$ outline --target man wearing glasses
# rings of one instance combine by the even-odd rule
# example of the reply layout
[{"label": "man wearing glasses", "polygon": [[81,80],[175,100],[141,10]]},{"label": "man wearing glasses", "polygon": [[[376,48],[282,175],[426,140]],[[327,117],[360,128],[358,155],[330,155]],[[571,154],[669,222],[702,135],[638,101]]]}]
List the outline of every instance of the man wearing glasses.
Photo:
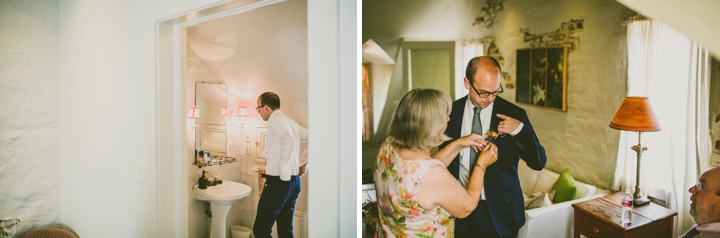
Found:
[{"label": "man wearing glasses", "polygon": [[[468,95],[454,102],[445,133],[454,140],[473,133],[483,135],[490,129],[504,136],[494,141],[498,149],[498,158],[496,163],[486,168],[485,180],[480,201],[474,212],[464,219],[456,219],[456,237],[516,237],[519,229],[525,224],[524,202],[517,172],[519,159],[523,159],[528,166],[535,170],[542,170],[546,163],[546,155],[524,110],[499,96],[503,91],[501,83],[501,69],[497,60],[489,56],[474,57],[468,64],[464,81],[465,88],[469,90]],[[474,151],[466,148],[449,164],[448,169],[459,181],[463,186],[467,186],[468,179],[473,169],[478,156]],[[443,148],[449,141],[439,147]]]},{"label": "man wearing glasses", "polygon": [[295,204],[301,190],[300,178],[306,171],[306,166],[308,161],[306,149],[308,138],[308,130],[300,126],[292,119],[283,114],[280,110],[280,100],[278,95],[272,92],[265,92],[258,97],[256,110],[264,121],[267,121],[268,130],[266,140],[266,167],[259,170],[266,181],[260,197],[257,213],[253,227],[253,232],[256,238],[271,237],[271,230],[273,225],[277,220],[277,231],[279,237],[292,237],[293,223]]},{"label": "man wearing glasses", "polygon": [[689,212],[697,224],[691,228],[681,237],[686,238],[691,238],[720,237],[720,167],[715,166],[705,171],[700,177],[696,185],[687,190],[692,194],[690,198],[691,202]]}]

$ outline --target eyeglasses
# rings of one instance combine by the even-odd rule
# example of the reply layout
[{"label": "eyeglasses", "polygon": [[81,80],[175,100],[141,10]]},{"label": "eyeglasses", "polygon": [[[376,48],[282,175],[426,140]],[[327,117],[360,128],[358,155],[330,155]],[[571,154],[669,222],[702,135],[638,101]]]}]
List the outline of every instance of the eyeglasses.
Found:
[{"label": "eyeglasses", "polygon": [[504,91],[501,83],[499,89],[494,92],[491,92],[481,91],[474,87],[475,86],[471,83],[469,83],[470,85],[475,91],[479,96],[481,98],[486,98],[492,95],[495,97],[502,93]]},{"label": "eyeglasses", "polygon": [[710,188],[707,187],[700,182],[698,181],[696,185],[695,184],[696,192],[697,193],[705,189],[712,191],[717,195],[720,196],[720,192],[718,190],[714,190]]},{"label": "eyeglasses", "polygon": [[265,106],[267,105],[261,105],[255,108],[255,109],[259,114],[259,109],[264,107]]}]

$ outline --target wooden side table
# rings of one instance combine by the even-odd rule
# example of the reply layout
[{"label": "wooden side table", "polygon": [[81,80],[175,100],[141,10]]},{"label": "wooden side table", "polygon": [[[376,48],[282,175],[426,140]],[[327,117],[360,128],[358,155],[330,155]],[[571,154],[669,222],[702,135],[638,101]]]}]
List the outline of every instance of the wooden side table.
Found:
[{"label": "wooden side table", "polygon": [[603,197],[583,202],[573,204],[574,210],[574,238],[580,238],[581,236],[588,237],[672,237],[673,233],[673,219],[677,213],[654,203],[639,207],[633,208],[632,222],[626,226],[621,223],[621,216],[622,210],[621,203],[624,192],[620,192]]}]

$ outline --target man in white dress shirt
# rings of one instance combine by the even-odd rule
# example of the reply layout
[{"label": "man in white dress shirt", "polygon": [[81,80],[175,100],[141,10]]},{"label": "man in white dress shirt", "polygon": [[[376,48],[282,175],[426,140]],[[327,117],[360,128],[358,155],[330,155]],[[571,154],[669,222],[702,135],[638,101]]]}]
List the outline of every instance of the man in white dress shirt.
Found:
[{"label": "man in white dress shirt", "polygon": [[265,92],[258,97],[256,110],[267,123],[268,129],[266,140],[266,164],[263,176],[267,179],[258,204],[258,209],[253,228],[254,235],[258,238],[271,237],[271,231],[273,223],[277,222],[277,230],[279,238],[293,237],[293,220],[296,201],[301,190],[300,177],[305,173],[308,160],[306,151],[300,155],[300,148],[308,143],[308,131],[299,125],[292,119],[283,114],[280,110],[280,100],[278,95],[272,92]]}]

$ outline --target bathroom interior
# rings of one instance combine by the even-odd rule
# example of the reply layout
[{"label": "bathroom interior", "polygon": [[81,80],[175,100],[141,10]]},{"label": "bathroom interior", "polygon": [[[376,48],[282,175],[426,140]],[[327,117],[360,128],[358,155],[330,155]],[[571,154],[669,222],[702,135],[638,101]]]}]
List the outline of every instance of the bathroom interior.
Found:
[{"label": "bathroom interior", "polygon": [[[225,237],[232,237],[230,227],[238,224],[252,229],[259,199],[258,184],[259,175],[253,168],[265,165],[264,135],[267,131],[267,126],[255,109],[258,96],[263,92],[270,91],[277,93],[281,100],[281,111],[302,126],[308,129],[307,30],[307,4],[305,0],[283,2],[200,23],[186,28],[186,102],[188,106],[187,131],[187,186],[193,188],[204,171],[207,178],[238,182],[250,186],[251,194],[233,203],[226,217]],[[197,200],[193,195],[194,188],[189,190],[188,227],[189,237],[209,237],[211,232],[211,206],[209,202]],[[294,237],[306,237],[307,192],[310,173],[301,179],[303,189],[297,201],[294,222]],[[212,165],[198,166],[196,162],[198,150],[208,153],[213,161]],[[216,161],[227,156],[231,161]]]}]

